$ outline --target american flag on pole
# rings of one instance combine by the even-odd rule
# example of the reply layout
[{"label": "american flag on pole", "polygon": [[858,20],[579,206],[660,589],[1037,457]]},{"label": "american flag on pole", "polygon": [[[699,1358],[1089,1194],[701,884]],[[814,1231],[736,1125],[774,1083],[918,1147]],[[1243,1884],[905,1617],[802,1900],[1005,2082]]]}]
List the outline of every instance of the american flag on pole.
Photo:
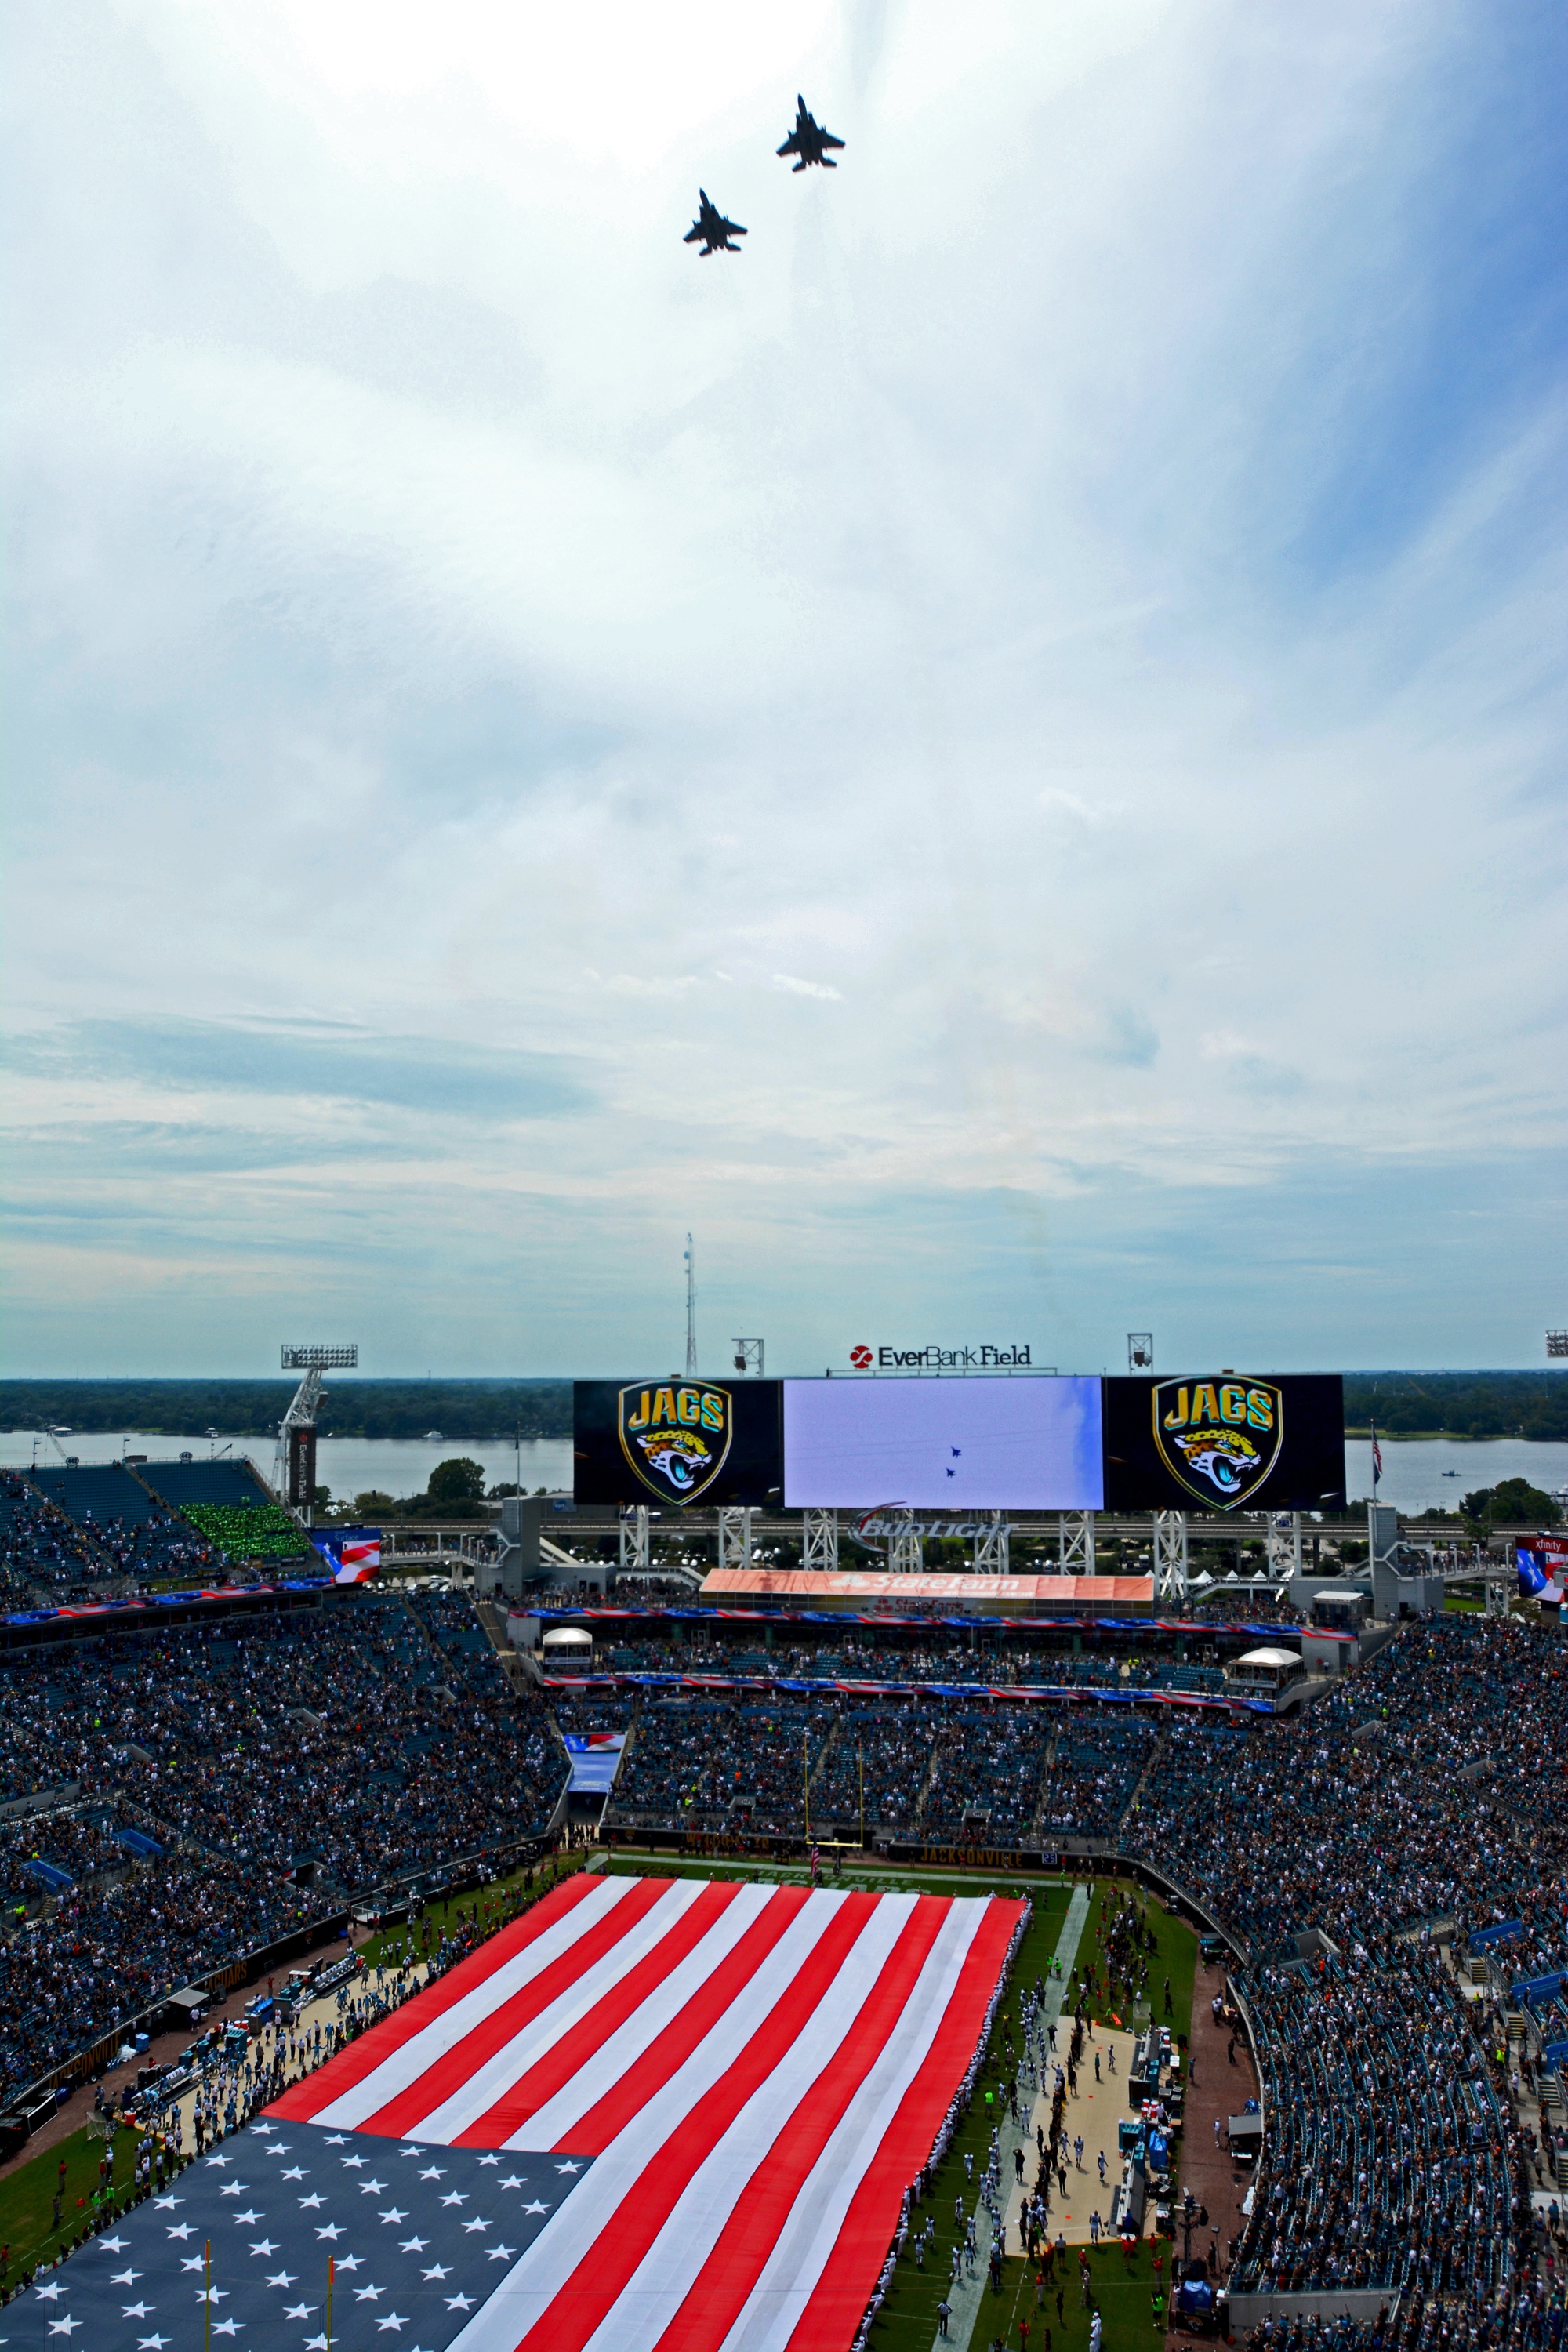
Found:
[{"label": "american flag on pole", "polygon": [[931,2153],[976,2053],[1024,1908],[1019,1902],[581,1874],[284,2096],[254,2124],[9,2307],[7,2341],[27,2347],[91,2337],[90,2352],[163,2352],[189,2343],[204,2289],[188,2250],[211,2237],[215,2336],[323,2352],[326,2258],[337,2263],[331,2352],[847,2352],[879,2283],[910,2180]]}]

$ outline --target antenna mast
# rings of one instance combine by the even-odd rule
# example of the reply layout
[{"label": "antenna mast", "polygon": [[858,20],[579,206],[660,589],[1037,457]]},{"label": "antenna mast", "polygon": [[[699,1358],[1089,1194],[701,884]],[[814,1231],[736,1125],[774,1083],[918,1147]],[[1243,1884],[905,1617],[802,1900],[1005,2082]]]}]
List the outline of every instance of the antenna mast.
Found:
[{"label": "antenna mast", "polygon": [[694,1254],[692,1235],[688,1232],[684,1257],[686,1271],[686,1349],[685,1370],[688,1377],[696,1377],[698,1363],[695,1313],[696,1305]]}]

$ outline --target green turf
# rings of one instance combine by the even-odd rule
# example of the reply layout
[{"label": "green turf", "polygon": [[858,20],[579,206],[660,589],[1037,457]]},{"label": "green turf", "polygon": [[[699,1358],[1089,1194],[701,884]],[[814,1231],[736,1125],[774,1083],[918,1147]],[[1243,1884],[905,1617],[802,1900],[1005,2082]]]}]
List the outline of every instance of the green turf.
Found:
[{"label": "green turf", "polygon": [[[85,2128],[0,2181],[0,2239],[9,2243],[10,2279],[68,2245],[89,2211],[103,2141]],[[909,2252],[899,2261],[886,2301],[870,2333],[874,2352],[927,2352],[936,2340],[936,2305],[945,2288],[954,2230],[952,2211],[966,2148],[982,2163],[988,2133],[983,2104],[977,2101],[938,2173],[932,2194],[939,2229],[923,2272]],[[1060,1935],[1071,1885],[1062,1877],[937,1872],[892,1867],[847,1870],[837,1883],[827,1872],[823,1883],[948,1895],[1029,1895],[1035,1912],[1014,1968],[1012,1988],[1043,1978]],[[996,2336],[1019,2348],[1018,2321],[1029,2320],[1028,2351],[1048,2352],[1087,2352],[1089,2314],[1079,2300],[1077,2249],[1072,2249],[1061,2286],[1064,2315],[1058,2320],[1054,2289],[1037,2311],[1033,2276],[1017,2254],[1005,2261],[1001,2295],[984,2294],[971,2352],[984,2352]],[[1131,2352],[1134,2345],[1159,2344],[1152,2319],[1152,2249],[1142,2242],[1130,2276],[1117,2246],[1091,2253],[1092,2291],[1103,2321],[1102,2352]],[[1196,1940],[1191,1930],[1144,1897],[1158,1945],[1150,1963],[1150,1990],[1156,2018],[1164,2018],[1163,1978],[1172,1978],[1173,2030],[1189,2031]],[[477,1914],[481,1924],[503,1921],[551,1890],[557,1874],[547,1867],[536,1871],[531,1891],[521,1870],[493,1886],[428,1907],[433,1941]],[[608,1861],[610,1870],[736,1880],[757,1878],[800,1883],[805,1865],[712,1863],[703,1859],[618,1853]],[[1079,1949],[1079,1961],[1087,1966],[1095,1950],[1103,1895],[1096,1883]],[[61,2155],[68,2166],[61,2231],[51,2230],[51,2204]],[[116,2185],[123,2187],[131,2173],[134,2136],[121,2131],[117,2141]],[[391,1960],[407,1930],[399,1925],[363,1948],[372,1966],[385,1944]],[[1012,1990],[1000,2012],[1001,2022],[1017,2015]],[[562,1875],[580,1866],[584,1856],[562,1857]],[[1170,2248],[1165,2244],[1163,2276],[1168,2285]]]},{"label": "green turf", "polygon": [[[939,2228],[922,2270],[910,2250],[900,2258],[869,2337],[873,2352],[928,2352],[937,2340],[936,2306],[947,2285],[954,2231],[953,2200],[963,2187],[966,2210],[973,2210],[976,2191],[963,2183],[963,2154],[972,2151],[981,2170],[989,2133],[983,2103],[977,2100],[938,2172],[931,2197]],[[850,1867],[837,1883],[825,1871],[824,1883],[945,1894],[1028,1894],[1036,1907],[1011,1978],[1011,1989],[1042,1979],[1060,1936],[1072,1883],[1060,1877],[947,1874],[888,1866],[883,1869]],[[1050,2352],[1087,2352],[1090,2312],[1079,2301],[1078,2249],[1072,2248],[1062,2276],[1063,2316],[1058,2320],[1054,2289],[1037,2310],[1034,2276],[1018,2254],[1004,2261],[1002,2294],[984,2294],[971,2352],[983,2352],[997,2336],[1021,2352],[1018,2321],[1027,2318],[1029,2352],[1047,2352],[1042,2323],[1049,2327]],[[1118,2245],[1090,2251],[1091,2290],[1102,2321],[1102,2352],[1131,2352],[1132,2346],[1160,2346],[1152,2317],[1154,2246],[1143,2240],[1129,2273]],[[1197,1937],[1158,1903],[1142,1895],[1143,1911],[1155,1934],[1156,1948],[1150,1958],[1150,1995],[1154,2017],[1183,2034],[1189,2031]],[[727,1864],[671,1856],[618,1853],[607,1864],[611,1870],[731,1879],[803,1880],[805,1865],[747,1863]],[[1104,1895],[1119,1884],[1095,1882],[1078,1957],[1086,1969],[1096,1951]],[[1018,2012],[1012,1990],[999,2011],[999,2026]],[[1161,2242],[1162,2276],[1168,2294],[1171,2248]],[[1172,2010],[1166,2020],[1163,1980],[1171,1979]]]},{"label": "green turf", "polygon": [[584,1864],[586,1855],[577,1851],[534,1866],[521,1866],[488,1886],[426,1904],[418,1922],[399,1921],[372,1935],[360,1948],[367,1967],[374,1967],[384,1959],[390,1966],[406,1950],[416,1959],[437,1946],[443,1935],[456,1931],[473,1919],[482,1929],[508,1924]]},{"label": "green turf", "polygon": [[[5,2283],[14,2283],[21,2275],[70,2246],[94,2209],[92,2200],[100,2184],[99,2165],[106,2145],[102,2135],[83,2126],[64,2141],[26,2162],[0,2181],[0,2241],[8,2250]],[[114,2187],[122,2194],[132,2179],[137,2135],[123,2128],[114,2139]],[[62,2158],[68,2167],[58,2231],[52,2226],[52,2208]]]},{"label": "green turf", "polygon": [[[939,2227],[922,2271],[906,2248],[869,2336],[874,2352],[926,2352],[937,2341],[936,2305],[945,2292],[955,2236],[954,2200],[964,2188],[966,2211],[974,2209],[975,2189],[963,2184],[963,2155],[973,2151],[976,2175],[983,2169],[989,2132],[982,2104],[977,2100],[939,2170],[931,2198]],[[1042,2321],[1050,2330],[1050,2352],[1087,2352],[1089,2314],[1079,2299],[1078,2248],[1068,2249],[1067,2274],[1057,2273],[1064,2305],[1058,2320],[1054,2288],[1041,2309],[1036,2307],[1034,2274],[1017,2253],[1005,2259],[1001,2295],[984,2293],[971,2352],[984,2352],[997,2335],[1020,2352],[1019,2319],[1028,2319],[1030,2352],[1047,2352]],[[1102,2318],[1102,2352],[1130,2352],[1132,2346],[1160,2343],[1152,2321],[1153,2248],[1146,2238],[1139,2245],[1130,2274],[1118,2245],[1091,2251],[1092,2291]],[[1150,1961],[1150,1989],[1156,2018],[1183,2034],[1189,2031],[1196,1940],[1193,1931],[1146,1895],[1141,1898],[1157,1942]],[[1011,1979],[1015,1989],[1040,1978],[1059,1937],[1068,1894],[1065,1887],[1037,1906]],[[1101,1885],[1097,1882],[1079,1948],[1079,1963],[1087,1966],[1095,1951],[1102,1903]],[[1163,2275],[1168,2294],[1171,2246],[1162,2241]],[[1173,2010],[1165,2021],[1163,1980],[1170,1975]],[[1015,1999],[1004,2001],[1000,2020],[1017,2012]]]}]

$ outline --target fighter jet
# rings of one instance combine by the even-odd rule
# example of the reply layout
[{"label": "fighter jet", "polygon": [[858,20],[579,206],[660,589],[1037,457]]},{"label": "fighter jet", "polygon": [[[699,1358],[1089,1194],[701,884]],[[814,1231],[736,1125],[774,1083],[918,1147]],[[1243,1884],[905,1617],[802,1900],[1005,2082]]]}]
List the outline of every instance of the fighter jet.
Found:
[{"label": "fighter jet", "polygon": [[731,241],[733,237],[746,236],[748,230],[722,215],[708,198],[706,191],[700,189],[700,210],[698,217],[682,241],[689,243],[701,241],[701,257],[707,257],[718,250],[739,252],[742,248]]},{"label": "fighter jet", "polygon": [[843,149],[845,142],[832,135],[817,123],[806,107],[803,96],[797,95],[797,117],[794,130],[776,152],[781,157],[794,153],[799,158],[793,168],[796,174],[813,164],[833,169],[837,165],[825,149]]}]

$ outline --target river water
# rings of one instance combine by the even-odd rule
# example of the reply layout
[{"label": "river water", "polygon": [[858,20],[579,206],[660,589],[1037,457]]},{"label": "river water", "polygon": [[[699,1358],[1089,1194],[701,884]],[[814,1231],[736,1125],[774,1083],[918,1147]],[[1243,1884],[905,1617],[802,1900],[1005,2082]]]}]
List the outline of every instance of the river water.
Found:
[{"label": "river water", "polygon": [[[518,1481],[527,1489],[570,1490],[573,1448],[567,1440],[525,1441],[521,1446],[459,1441],[375,1441],[324,1437],[318,1444],[318,1476],[336,1499],[351,1503],[359,1493],[376,1489],[398,1498],[422,1493],[436,1465],[455,1455],[479,1462],[488,1486]],[[1521,1441],[1384,1441],[1380,1498],[1407,1512],[1458,1507],[1458,1498],[1474,1489],[1521,1475],[1549,1493],[1568,1486],[1568,1444]],[[183,1440],[130,1433],[121,1440],[86,1435],[64,1441],[86,1463],[111,1461],[126,1451],[168,1460],[187,1450],[202,1460],[216,1449],[205,1436]],[[32,1432],[0,1433],[0,1466],[58,1463],[58,1457],[47,1445],[36,1446]],[[1353,1503],[1372,1492],[1370,1442],[1346,1442],[1346,1494]],[[275,1444],[270,1436],[244,1435],[218,1443],[234,1454],[247,1454],[269,1480]]]},{"label": "river water", "polygon": [[[518,1482],[529,1489],[570,1490],[573,1451],[569,1440],[524,1441],[521,1445],[465,1441],[374,1441],[327,1436],[317,1441],[317,1476],[335,1499],[350,1502],[361,1492],[378,1491],[401,1498],[425,1492],[431,1471],[440,1463],[458,1456],[479,1462],[488,1486]],[[276,1442],[271,1435],[241,1435],[212,1443],[205,1436],[181,1438],[130,1433],[121,1439],[88,1434],[66,1437],[61,1443],[85,1464],[117,1460],[122,1453],[143,1454],[152,1461],[173,1459],[188,1450],[199,1462],[216,1453],[250,1457],[268,1482],[271,1482]],[[35,1447],[33,1432],[0,1433],[0,1466],[58,1465],[60,1456],[47,1444]]]}]

